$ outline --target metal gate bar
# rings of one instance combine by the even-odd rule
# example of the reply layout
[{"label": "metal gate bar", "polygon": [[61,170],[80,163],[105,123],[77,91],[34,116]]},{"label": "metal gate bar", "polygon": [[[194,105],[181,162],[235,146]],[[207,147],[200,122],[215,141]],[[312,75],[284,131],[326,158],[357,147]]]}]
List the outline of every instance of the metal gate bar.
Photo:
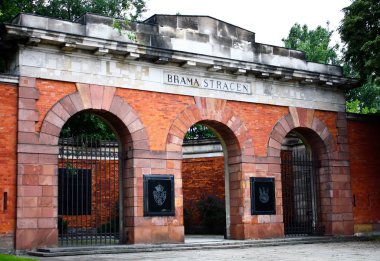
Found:
[{"label": "metal gate bar", "polygon": [[318,162],[312,159],[310,155],[307,151],[302,151],[295,150],[289,151],[283,150],[281,153],[281,163],[283,198],[283,207],[284,227],[286,235],[300,236],[305,235],[319,235],[323,233],[323,227],[321,223],[319,197],[319,181],[317,173],[318,167]]},{"label": "metal gate bar", "polygon": [[119,225],[119,150],[117,141],[105,141],[99,140],[89,137],[77,137],[75,138],[62,138],[59,140],[58,201],[58,219],[59,241],[59,246],[100,245],[118,244],[120,238]]}]

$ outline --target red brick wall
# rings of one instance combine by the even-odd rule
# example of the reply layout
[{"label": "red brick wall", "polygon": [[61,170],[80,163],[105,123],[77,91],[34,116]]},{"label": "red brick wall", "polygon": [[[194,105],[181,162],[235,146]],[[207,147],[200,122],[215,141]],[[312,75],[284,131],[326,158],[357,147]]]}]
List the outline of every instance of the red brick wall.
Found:
[{"label": "red brick wall", "polygon": [[352,187],[352,192],[355,200],[353,210],[355,226],[355,232],[361,232],[380,231],[380,122],[377,120],[368,121],[348,120],[348,135],[350,158],[350,168]]},{"label": "red brick wall", "polygon": [[76,91],[76,87],[74,83],[61,82],[41,79],[36,79],[36,86],[39,91],[40,97],[36,102],[36,110],[38,111],[39,115],[38,121],[36,125],[36,130],[40,132],[41,125],[43,120],[47,113],[55,103],[67,95]]},{"label": "red brick wall", "polygon": [[[62,82],[20,77],[20,99],[28,100],[28,110],[20,110],[19,126],[24,126],[19,132],[18,156],[19,169],[20,201],[25,203],[18,212],[18,235],[15,246],[19,249],[27,249],[42,244],[51,245],[56,242],[56,225],[55,206],[46,206],[37,201],[37,207],[27,204],[30,197],[37,199],[42,196],[53,203],[56,189],[54,169],[57,165],[57,143],[60,129],[72,114],[91,108],[108,119],[122,136],[125,147],[132,158],[128,159],[123,184],[126,188],[125,224],[127,224],[128,240],[135,243],[168,242],[183,242],[183,215],[181,158],[182,140],[188,128],[193,124],[199,121],[216,129],[227,145],[230,180],[231,210],[231,234],[235,239],[252,238],[275,237],[283,236],[282,207],[280,176],[280,156],[281,144],[287,132],[295,128],[310,130],[318,140],[320,148],[326,148],[322,157],[332,167],[325,169],[325,194],[326,199],[325,214],[329,227],[325,230],[332,234],[350,234],[352,225],[351,192],[349,185],[346,125],[345,114],[296,108],[239,102],[150,92],[104,86],[66,83]],[[143,189],[142,182],[144,174],[173,174],[175,178],[175,205],[176,217],[148,218],[143,216]],[[264,177],[268,176],[276,178],[276,215],[269,217],[254,216],[250,215],[249,196],[249,180],[251,176]],[[39,238],[32,243],[24,238]],[[39,216],[38,207],[46,211]],[[330,179],[332,184],[326,184]],[[47,177],[40,177],[41,173]]]},{"label": "red brick wall", "polygon": [[208,196],[216,196],[221,200],[225,200],[224,167],[224,157],[212,157],[210,158],[204,158],[184,159],[182,162],[183,196],[184,204],[184,209],[191,217],[191,224],[195,226],[201,225],[199,213],[195,204],[201,199]]},{"label": "red brick wall", "polygon": [[177,115],[189,105],[194,103],[194,98],[187,96],[182,96],[176,95],[134,90],[128,90],[119,88],[115,93],[121,97],[136,110],[144,124],[149,136],[151,150],[165,150],[166,141],[168,132],[173,120],[177,117]]},{"label": "red brick wall", "polygon": [[[189,96],[185,96],[127,89],[117,88],[116,94],[124,99],[138,114],[147,130],[151,149],[154,150],[165,150],[166,141],[168,132],[173,120],[188,106],[194,104],[194,98]],[[273,127],[277,122],[280,119],[288,113],[288,107],[258,104],[254,104],[243,102],[228,101],[226,106],[237,114],[244,122],[253,141],[256,156],[265,156],[267,152],[268,139]],[[36,86],[40,92],[40,96],[36,103],[36,108],[39,113],[39,120],[37,124],[37,131],[39,129],[48,109],[63,97],[76,91],[76,84],[56,81],[37,79]],[[315,110],[315,114],[327,127],[335,140],[337,135],[336,122],[337,113],[334,112],[320,111]]]},{"label": "red brick wall", "polygon": [[[0,178],[0,237],[5,235],[14,233],[15,225],[16,184],[16,142],[17,120],[17,87],[14,85],[4,84],[0,84],[1,93],[0,98],[0,117],[1,121],[0,126],[0,171],[1,169]],[[7,194],[7,210],[4,212],[4,201],[3,197],[5,191]]]}]

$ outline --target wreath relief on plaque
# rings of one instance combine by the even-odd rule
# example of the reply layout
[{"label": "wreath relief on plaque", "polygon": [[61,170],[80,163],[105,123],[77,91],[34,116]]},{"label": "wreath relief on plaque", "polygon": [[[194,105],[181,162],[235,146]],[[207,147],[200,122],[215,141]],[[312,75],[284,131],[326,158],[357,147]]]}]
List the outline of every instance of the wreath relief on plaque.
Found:
[{"label": "wreath relief on plaque", "polygon": [[250,177],[251,203],[251,215],[268,214],[275,214],[275,187],[274,178],[258,178]]},{"label": "wreath relief on plaque", "polygon": [[144,189],[144,216],[175,216],[174,205],[174,175],[143,175]]}]

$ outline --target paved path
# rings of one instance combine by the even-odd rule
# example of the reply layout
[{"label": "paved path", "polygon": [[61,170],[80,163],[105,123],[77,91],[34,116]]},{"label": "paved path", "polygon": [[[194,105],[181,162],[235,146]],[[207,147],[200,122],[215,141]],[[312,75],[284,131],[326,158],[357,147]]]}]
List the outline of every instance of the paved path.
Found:
[{"label": "paved path", "polygon": [[72,260],[91,261],[126,260],[130,261],[141,260],[150,260],[155,261],[160,260],[179,261],[192,260],[190,261],[216,260],[235,261],[244,260],[265,261],[274,260],[278,261],[287,260],[314,260],[323,261],[327,260],[342,261],[346,260],[369,261],[380,261],[380,242],[347,242],[343,243],[327,243],[295,245],[253,248],[235,249],[205,250],[171,251],[167,252],[142,253],[122,254],[106,254],[86,256],[55,257],[43,258],[37,258],[43,261],[47,260],[66,261]]}]

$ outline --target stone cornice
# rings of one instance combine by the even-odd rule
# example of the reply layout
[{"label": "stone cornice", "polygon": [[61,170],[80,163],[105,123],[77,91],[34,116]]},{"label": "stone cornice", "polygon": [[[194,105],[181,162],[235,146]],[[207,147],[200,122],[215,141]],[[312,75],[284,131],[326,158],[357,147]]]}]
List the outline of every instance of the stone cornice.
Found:
[{"label": "stone cornice", "polygon": [[[13,46],[16,44],[21,44],[37,46],[52,45],[60,47],[63,51],[70,52],[76,50],[83,50],[91,53],[95,56],[104,56],[104,55],[121,57],[127,60],[140,60],[138,61],[160,64],[167,64],[188,67],[199,67],[206,68],[211,71],[221,71],[232,74],[252,76],[259,78],[270,78],[281,81],[299,82],[300,85],[316,84],[318,85],[336,87],[343,90],[346,90],[357,87],[358,81],[354,79],[342,77],[331,74],[319,73],[318,70],[309,71],[246,61],[176,50],[159,48],[130,42],[107,39],[96,38],[83,35],[66,33],[56,31],[40,29],[10,24],[6,24],[3,29],[2,38],[2,48],[5,49],[7,45]],[[328,68],[330,65],[319,65]]]},{"label": "stone cornice", "polygon": [[0,83],[5,83],[18,84],[19,82],[19,78],[20,77],[11,75],[5,74],[0,74]]}]

